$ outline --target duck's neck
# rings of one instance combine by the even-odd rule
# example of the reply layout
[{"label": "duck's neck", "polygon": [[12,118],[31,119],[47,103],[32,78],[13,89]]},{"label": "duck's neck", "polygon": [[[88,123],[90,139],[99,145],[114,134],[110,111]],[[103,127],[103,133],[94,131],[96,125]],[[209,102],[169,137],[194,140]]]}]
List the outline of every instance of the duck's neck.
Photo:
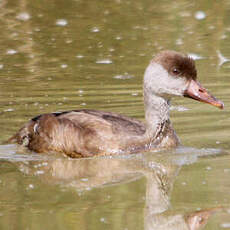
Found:
[{"label": "duck's neck", "polygon": [[148,89],[144,88],[144,95],[145,111],[146,127],[146,131],[145,135],[149,137],[154,138],[169,121],[169,113],[170,102],[169,98],[168,100],[162,97],[155,95],[150,92],[148,92]]}]

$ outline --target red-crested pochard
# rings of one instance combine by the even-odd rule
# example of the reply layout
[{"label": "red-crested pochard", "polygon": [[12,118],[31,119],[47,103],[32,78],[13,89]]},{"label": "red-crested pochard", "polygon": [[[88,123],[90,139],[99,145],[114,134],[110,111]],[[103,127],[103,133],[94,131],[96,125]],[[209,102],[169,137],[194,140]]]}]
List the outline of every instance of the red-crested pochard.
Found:
[{"label": "red-crested pochard", "polygon": [[33,151],[38,152],[60,152],[72,157],[88,157],[98,155],[108,155],[124,153],[131,153],[146,150],[175,147],[179,144],[179,140],[172,127],[169,117],[170,100],[172,96],[184,96],[213,105],[223,110],[224,104],[206,91],[197,80],[197,73],[194,60],[187,56],[174,51],[163,51],[156,55],[145,71],[143,88],[144,92],[145,117],[146,123],[116,113],[84,109],[53,113],[40,115],[32,119],[13,136],[10,140],[24,146]]}]

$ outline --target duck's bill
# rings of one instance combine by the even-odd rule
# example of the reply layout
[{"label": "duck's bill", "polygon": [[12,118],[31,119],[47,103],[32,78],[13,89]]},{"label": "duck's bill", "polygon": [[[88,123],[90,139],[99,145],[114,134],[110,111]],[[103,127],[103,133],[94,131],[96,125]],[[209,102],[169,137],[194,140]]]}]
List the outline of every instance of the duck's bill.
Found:
[{"label": "duck's bill", "polygon": [[207,91],[206,89],[202,87],[200,83],[194,80],[191,80],[189,85],[187,89],[185,90],[184,95],[185,97],[189,97],[196,100],[210,104],[219,108],[222,109],[224,108],[224,103],[217,99],[208,92]]}]

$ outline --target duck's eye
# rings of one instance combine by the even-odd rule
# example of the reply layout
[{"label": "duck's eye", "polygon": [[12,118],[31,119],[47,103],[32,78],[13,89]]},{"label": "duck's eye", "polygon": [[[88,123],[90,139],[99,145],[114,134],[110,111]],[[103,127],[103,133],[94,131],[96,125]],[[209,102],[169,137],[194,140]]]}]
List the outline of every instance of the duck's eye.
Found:
[{"label": "duck's eye", "polygon": [[173,69],[173,74],[177,75],[180,74],[180,71],[176,68]]}]

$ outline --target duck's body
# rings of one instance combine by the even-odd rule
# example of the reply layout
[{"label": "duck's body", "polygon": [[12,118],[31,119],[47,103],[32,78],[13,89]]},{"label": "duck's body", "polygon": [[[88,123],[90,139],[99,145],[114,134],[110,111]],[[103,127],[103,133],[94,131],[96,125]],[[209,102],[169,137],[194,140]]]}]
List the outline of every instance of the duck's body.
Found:
[{"label": "duck's body", "polygon": [[164,51],[157,55],[150,64],[146,70],[144,78],[144,84],[145,124],[139,121],[119,114],[94,110],[76,110],[64,112],[39,115],[31,120],[12,137],[10,141],[15,141],[19,144],[23,145],[36,152],[61,152],[72,157],[87,157],[97,155],[107,155],[125,153],[131,153],[146,150],[174,147],[178,145],[179,141],[172,127],[169,117],[170,100],[172,95],[185,96],[223,108],[223,103],[219,101],[209,94],[196,80],[196,71],[194,61],[190,58],[173,51]]},{"label": "duck's body", "polygon": [[147,134],[146,129],[146,125],[138,120],[127,117],[119,114],[108,112],[93,110],[75,110],[58,113],[45,114],[34,118],[25,125],[13,138],[20,144],[26,146],[30,149],[37,152],[45,152],[49,151],[62,152],[71,157],[87,157],[97,155],[107,155],[125,153],[131,153],[150,149],[176,147],[179,143],[178,139],[173,129],[169,120],[159,125],[158,131],[157,133]]}]

